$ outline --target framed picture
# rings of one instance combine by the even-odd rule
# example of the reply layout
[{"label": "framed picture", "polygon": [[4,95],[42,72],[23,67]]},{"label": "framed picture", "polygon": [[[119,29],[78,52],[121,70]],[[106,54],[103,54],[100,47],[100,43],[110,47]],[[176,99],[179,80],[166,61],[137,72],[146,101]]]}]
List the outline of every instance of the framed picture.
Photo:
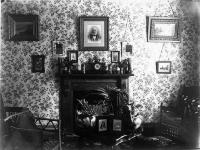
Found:
[{"label": "framed picture", "polygon": [[108,129],[108,124],[107,119],[99,119],[98,122],[98,132],[101,132],[109,130]]},{"label": "framed picture", "polygon": [[118,119],[113,119],[113,131],[122,131],[122,121]]},{"label": "framed picture", "polygon": [[9,31],[8,35],[8,39],[11,41],[37,41],[39,40],[38,19],[38,15],[33,15],[27,14],[29,15],[17,14],[9,14],[8,17],[8,31]]},{"label": "framed picture", "polygon": [[180,42],[180,20],[179,18],[159,17],[148,17],[148,42]]},{"label": "framed picture", "polygon": [[108,51],[108,40],[109,32],[108,28],[109,24],[108,23],[109,19],[108,17],[104,17],[98,16],[97,17],[91,16],[83,16],[85,17],[80,17],[80,31],[79,35],[80,41],[79,46],[81,51]]},{"label": "framed picture", "polygon": [[79,51],[72,50],[68,51],[69,62],[70,61],[71,61],[75,63],[79,62],[78,61],[78,52]]},{"label": "framed picture", "polygon": [[156,64],[156,72],[159,74],[170,74],[171,72],[171,61],[157,61]]},{"label": "framed picture", "polygon": [[32,60],[32,72],[34,73],[38,72],[43,73],[45,72],[44,62],[45,64],[45,56],[43,55],[33,55],[31,56]]},{"label": "framed picture", "polygon": [[120,60],[120,52],[118,51],[111,51],[111,63],[118,63]]},{"label": "framed picture", "polygon": [[56,57],[65,57],[66,55],[64,41],[52,41],[53,56]]}]

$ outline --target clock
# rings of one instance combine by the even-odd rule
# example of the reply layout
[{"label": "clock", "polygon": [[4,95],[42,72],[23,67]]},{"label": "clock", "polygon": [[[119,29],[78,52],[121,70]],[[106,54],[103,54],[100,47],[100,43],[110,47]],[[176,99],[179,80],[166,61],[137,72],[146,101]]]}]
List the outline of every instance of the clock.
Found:
[{"label": "clock", "polygon": [[101,64],[99,63],[95,63],[94,66],[95,71],[96,70],[100,70],[101,68]]}]

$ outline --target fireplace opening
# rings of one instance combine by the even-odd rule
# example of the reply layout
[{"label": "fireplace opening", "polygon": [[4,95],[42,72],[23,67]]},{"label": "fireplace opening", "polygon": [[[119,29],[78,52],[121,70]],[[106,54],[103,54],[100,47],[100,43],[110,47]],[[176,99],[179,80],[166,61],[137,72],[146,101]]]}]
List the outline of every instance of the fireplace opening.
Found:
[{"label": "fireplace opening", "polygon": [[101,93],[100,93],[96,90],[85,90],[83,91],[74,91],[73,94],[73,106],[74,126],[74,130],[76,134],[87,135],[96,133],[97,129],[97,123],[96,119],[99,117],[104,116],[109,116],[114,115],[113,104],[113,102],[112,102],[108,99]]}]

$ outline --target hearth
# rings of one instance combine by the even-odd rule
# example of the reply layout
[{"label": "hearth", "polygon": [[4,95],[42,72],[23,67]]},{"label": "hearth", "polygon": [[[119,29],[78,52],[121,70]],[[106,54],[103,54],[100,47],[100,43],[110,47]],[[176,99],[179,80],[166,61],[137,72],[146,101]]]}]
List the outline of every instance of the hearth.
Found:
[{"label": "hearth", "polygon": [[[105,114],[112,115],[113,111],[112,106],[104,107],[103,104],[103,99],[96,97],[94,97],[86,98],[89,92],[94,91],[94,90],[100,88],[106,88],[107,86],[111,87],[115,87],[127,90],[128,93],[128,78],[132,75],[124,74],[126,75],[114,74],[82,74],[72,74],[70,75],[66,75],[60,76],[61,89],[60,94],[60,110],[61,126],[62,132],[63,134],[68,133],[74,133],[78,131],[79,132],[81,128],[77,122],[77,114],[80,113],[80,107],[79,103],[87,103],[90,108],[95,110],[100,114],[98,115]],[[105,110],[97,111],[97,109],[101,109],[103,108]]]},{"label": "hearth", "polygon": [[81,134],[84,135],[88,135],[88,133],[92,133],[91,134],[95,133],[97,128],[97,124],[96,120],[101,116],[109,116],[114,115],[113,106],[112,102],[107,99],[96,90],[94,89],[95,90],[86,91],[88,90],[78,91],[74,90],[73,104],[74,130],[75,133],[79,135]]}]

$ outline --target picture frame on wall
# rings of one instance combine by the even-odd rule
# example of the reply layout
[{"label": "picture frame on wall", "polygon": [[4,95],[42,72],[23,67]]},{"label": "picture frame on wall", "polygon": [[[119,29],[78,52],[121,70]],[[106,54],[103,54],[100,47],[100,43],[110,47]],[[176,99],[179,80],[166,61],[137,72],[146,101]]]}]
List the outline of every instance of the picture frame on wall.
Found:
[{"label": "picture frame on wall", "polygon": [[148,34],[147,41],[150,42],[180,42],[180,19],[176,17],[147,17],[148,23]]},{"label": "picture frame on wall", "polygon": [[44,66],[45,62],[45,56],[43,55],[33,55],[31,56],[32,62],[32,73],[37,73],[35,72],[44,73],[45,71],[45,64]]},{"label": "picture frame on wall", "polygon": [[38,20],[38,15],[26,14],[8,14],[8,40],[13,41],[38,41],[39,39],[39,35]]},{"label": "picture frame on wall", "polygon": [[69,62],[70,61],[74,62],[72,63],[77,63],[78,61],[78,51],[72,50],[68,51]]},{"label": "picture frame on wall", "polygon": [[161,74],[171,74],[171,61],[157,61],[156,64],[156,73]]},{"label": "picture frame on wall", "polygon": [[108,45],[109,39],[109,19],[108,17],[100,16],[81,16],[79,22],[80,20],[80,29],[79,38],[80,44],[79,42],[80,51],[108,51],[109,43]]},{"label": "picture frame on wall", "polygon": [[53,56],[56,57],[66,57],[65,45],[64,41],[52,41],[52,46]]},{"label": "picture frame on wall", "polygon": [[111,63],[119,63],[120,61],[120,51],[111,51]]}]

